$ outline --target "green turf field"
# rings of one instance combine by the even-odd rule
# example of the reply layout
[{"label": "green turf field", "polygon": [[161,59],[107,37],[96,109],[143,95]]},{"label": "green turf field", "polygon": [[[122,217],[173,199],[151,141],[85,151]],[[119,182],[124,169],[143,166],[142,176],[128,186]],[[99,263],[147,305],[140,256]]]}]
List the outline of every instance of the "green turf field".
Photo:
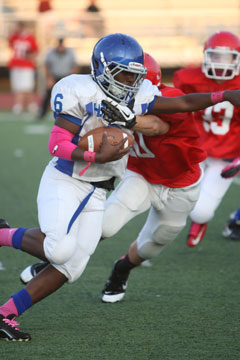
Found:
[{"label": "green turf field", "polygon": [[[153,266],[149,268],[138,267],[132,273],[125,299],[122,303],[112,304],[102,304],[100,300],[100,292],[110,272],[113,261],[126,251],[130,242],[135,238],[145,219],[145,215],[139,217],[130,223],[113,238],[101,242],[83,275],[75,284],[65,286],[59,291],[33,307],[20,318],[21,328],[32,335],[32,341],[28,343],[9,343],[0,340],[0,360],[46,360],[176,360],[238,360],[240,356],[240,288],[239,283],[240,243],[226,240],[221,236],[221,232],[230,212],[240,207],[240,178],[237,178],[217,211],[215,218],[209,225],[205,239],[198,247],[191,249],[186,246],[187,227],[175,242],[169,245],[161,255],[152,261]],[[23,117],[14,120],[11,113],[0,113],[0,217],[6,218],[12,226],[37,227],[36,195],[41,174],[49,158],[47,144],[52,122],[50,118],[40,124]],[[5,268],[0,271],[0,304],[4,303],[10,295],[20,290],[22,286],[18,279],[19,274],[23,268],[36,259],[15,249],[1,247],[0,252],[0,260]]]}]

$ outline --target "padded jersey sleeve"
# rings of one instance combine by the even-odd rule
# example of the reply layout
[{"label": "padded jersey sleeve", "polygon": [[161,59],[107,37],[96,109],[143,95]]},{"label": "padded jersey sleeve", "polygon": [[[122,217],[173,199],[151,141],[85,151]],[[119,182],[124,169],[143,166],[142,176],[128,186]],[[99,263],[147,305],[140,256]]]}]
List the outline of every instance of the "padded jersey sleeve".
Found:
[{"label": "padded jersey sleeve", "polygon": [[87,106],[96,95],[96,90],[95,85],[92,81],[90,76],[86,75],[77,75],[76,74],[65,77],[55,84],[52,90],[51,99],[51,108],[54,112],[56,117],[60,115],[67,118],[71,121],[80,125],[82,120],[86,116],[87,112]]},{"label": "padded jersey sleeve", "polygon": [[156,96],[161,96],[161,91],[154,85],[148,80],[145,79],[138,92],[135,99],[134,108],[136,115],[141,115],[149,113],[154,104]]}]

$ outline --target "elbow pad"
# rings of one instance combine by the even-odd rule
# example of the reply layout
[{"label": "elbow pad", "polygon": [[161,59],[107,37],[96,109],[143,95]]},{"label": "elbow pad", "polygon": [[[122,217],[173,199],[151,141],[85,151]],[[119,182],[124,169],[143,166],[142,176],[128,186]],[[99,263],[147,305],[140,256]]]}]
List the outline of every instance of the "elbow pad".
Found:
[{"label": "elbow pad", "polygon": [[71,142],[74,136],[75,135],[65,129],[61,128],[58,126],[54,125],[54,126],[51,132],[49,141],[48,145],[49,151],[51,156],[55,156],[63,159],[66,160],[72,161],[71,155],[74,150],[77,146]]}]

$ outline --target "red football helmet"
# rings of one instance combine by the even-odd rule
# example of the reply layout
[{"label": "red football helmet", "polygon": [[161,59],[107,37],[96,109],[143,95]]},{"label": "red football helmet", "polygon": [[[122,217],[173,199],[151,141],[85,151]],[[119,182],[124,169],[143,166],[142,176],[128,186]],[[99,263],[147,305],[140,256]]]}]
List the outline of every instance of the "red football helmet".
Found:
[{"label": "red football helmet", "polygon": [[161,80],[161,71],[160,67],[155,59],[150,55],[148,53],[144,53],[144,65],[147,69],[147,74],[145,78],[146,79],[150,80],[154,86],[155,85],[160,86]]},{"label": "red football helmet", "polygon": [[202,70],[206,77],[217,80],[229,80],[233,78],[237,75],[239,75],[240,69],[240,40],[237,36],[230,32],[226,31],[222,31],[214,34],[206,41],[204,48],[204,58],[202,66]]}]

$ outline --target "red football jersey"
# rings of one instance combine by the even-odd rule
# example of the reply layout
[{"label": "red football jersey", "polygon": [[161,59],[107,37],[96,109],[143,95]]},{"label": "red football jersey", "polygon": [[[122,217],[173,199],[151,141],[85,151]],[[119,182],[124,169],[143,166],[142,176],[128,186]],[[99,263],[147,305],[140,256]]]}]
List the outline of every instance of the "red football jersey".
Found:
[{"label": "red football jersey", "polygon": [[35,68],[35,64],[34,63],[28,55],[32,53],[37,52],[38,48],[35,38],[32,34],[31,34],[27,32],[20,34],[16,33],[11,36],[9,40],[9,43],[13,50],[13,55],[8,65],[10,68],[14,67]]},{"label": "red football jersey", "polygon": [[[170,187],[183,187],[188,186],[197,181],[200,176],[200,170],[199,163],[206,159],[206,154],[199,145],[199,134],[194,120],[191,113],[179,113],[175,114],[160,114],[159,116],[161,119],[170,123],[170,128],[167,134],[156,136],[146,136],[138,132],[134,132],[135,141],[134,146],[130,153],[127,168],[142,175],[149,182],[155,184],[161,184]],[[181,90],[163,85],[159,88],[163,96],[174,97],[183,95]]]},{"label": "red football jersey", "polygon": [[[233,106],[229,101],[224,101],[224,102],[216,104],[203,110],[196,111],[194,115],[198,125],[201,140],[201,144],[209,156],[216,158],[234,158],[240,156],[240,143],[239,139],[240,129],[240,108]],[[240,89],[240,76],[236,76],[231,80],[224,81],[222,84],[218,84],[213,80],[205,77],[200,67],[189,67],[176,71],[173,77],[173,82],[175,86],[181,89],[184,93],[211,92],[226,90]]]}]

